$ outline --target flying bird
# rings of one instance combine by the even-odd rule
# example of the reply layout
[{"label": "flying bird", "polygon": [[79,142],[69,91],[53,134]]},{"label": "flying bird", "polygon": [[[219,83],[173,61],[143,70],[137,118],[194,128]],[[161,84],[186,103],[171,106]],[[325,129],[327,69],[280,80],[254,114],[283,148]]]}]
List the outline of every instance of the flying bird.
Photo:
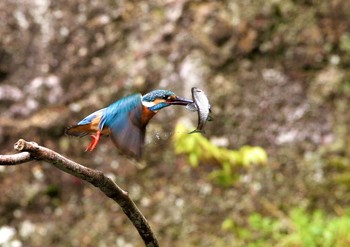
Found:
[{"label": "flying bird", "polygon": [[66,128],[65,134],[80,137],[90,135],[91,141],[85,151],[90,151],[94,150],[102,135],[110,136],[114,144],[120,151],[137,159],[141,158],[142,154],[142,148],[144,143],[146,127],[150,120],[159,110],[172,105],[180,105],[185,106],[194,102],[191,100],[176,96],[172,91],[159,89],[150,92],[142,96],[141,94],[133,94],[120,99],[105,108],[95,111],[73,126]]}]

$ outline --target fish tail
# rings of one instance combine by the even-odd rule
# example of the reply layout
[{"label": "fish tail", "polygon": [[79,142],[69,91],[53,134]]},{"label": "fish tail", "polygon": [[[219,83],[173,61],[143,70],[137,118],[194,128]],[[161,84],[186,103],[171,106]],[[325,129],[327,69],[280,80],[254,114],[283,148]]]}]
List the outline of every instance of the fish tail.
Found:
[{"label": "fish tail", "polygon": [[196,129],[188,133],[189,134],[198,133],[205,134],[205,131],[200,129]]}]

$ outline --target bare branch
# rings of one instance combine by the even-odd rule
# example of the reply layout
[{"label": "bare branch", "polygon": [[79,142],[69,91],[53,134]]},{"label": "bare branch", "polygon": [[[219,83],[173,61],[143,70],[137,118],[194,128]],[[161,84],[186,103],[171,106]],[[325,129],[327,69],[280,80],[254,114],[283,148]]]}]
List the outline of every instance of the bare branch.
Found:
[{"label": "bare branch", "polygon": [[45,161],[50,163],[59,169],[72,175],[89,182],[100,189],[104,194],[118,203],[124,212],[135,226],[147,247],[155,247],[159,246],[158,242],[153,233],[147,221],[135,204],[128,195],[128,193],[120,188],[120,187],[109,178],[104,175],[101,171],[97,171],[86,167],[68,159],[61,155],[47,148],[40,146],[34,142],[28,142],[22,139],[20,139],[14,146],[15,150],[22,153],[11,155],[0,155],[0,165],[15,165],[30,161],[31,160]]},{"label": "bare branch", "polygon": [[21,164],[29,161],[33,160],[29,152],[24,152],[20,153],[11,155],[0,155],[0,165],[4,165],[8,166]]}]

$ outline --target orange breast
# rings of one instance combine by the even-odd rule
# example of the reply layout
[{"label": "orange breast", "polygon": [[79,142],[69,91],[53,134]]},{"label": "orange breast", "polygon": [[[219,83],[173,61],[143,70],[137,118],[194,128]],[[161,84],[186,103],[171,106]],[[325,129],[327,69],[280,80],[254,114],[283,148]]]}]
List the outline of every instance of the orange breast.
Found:
[{"label": "orange breast", "polygon": [[155,112],[154,112],[148,109],[147,107],[143,106],[141,107],[143,107],[142,111],[141,122],[143,126],[147,125],[147,124],[152,117],[157,113]]}]

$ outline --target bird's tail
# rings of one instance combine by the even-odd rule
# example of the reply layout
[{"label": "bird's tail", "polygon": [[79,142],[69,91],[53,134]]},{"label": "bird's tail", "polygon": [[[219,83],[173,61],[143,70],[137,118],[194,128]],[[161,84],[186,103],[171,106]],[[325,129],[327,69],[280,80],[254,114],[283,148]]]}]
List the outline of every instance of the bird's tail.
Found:
[{"label": "bird's tail", "polygon": [[68,135],[79,137],[82,137],[89,134],[88,127],[87,125],[76,125],[68,127],[65,130],[65,134]]}]

